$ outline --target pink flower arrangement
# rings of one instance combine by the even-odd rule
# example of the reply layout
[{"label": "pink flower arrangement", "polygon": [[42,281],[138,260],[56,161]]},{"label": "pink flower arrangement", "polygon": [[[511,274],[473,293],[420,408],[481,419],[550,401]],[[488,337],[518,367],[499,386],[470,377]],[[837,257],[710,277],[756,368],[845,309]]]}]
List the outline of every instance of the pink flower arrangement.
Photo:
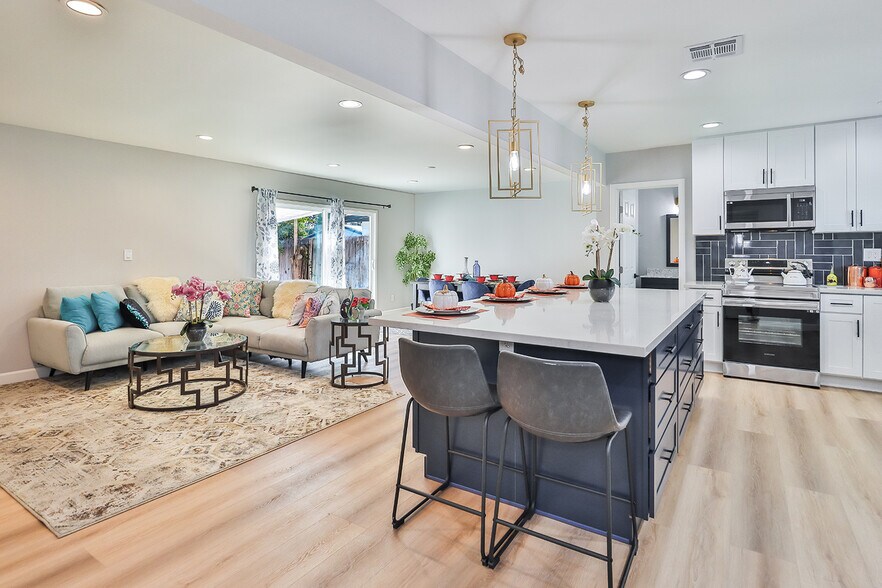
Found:
[{"label": "pink flower arrangement", "polygon": [[231,296],[227,293],[218,289],[217,286],[207,286],[203,280],[196,276],[194,276],[182,284],[172,287],[171,293],[175,296],[184,298],[188,305],[189,323],[196,324],[204,322],[202,318],[203,314],[203,307],[206,297],[212,294],[216,294],[221,301],[225,301],[230,300]]},{"label": "pink flower arrangement", "polygon": [[365,297],[353,297],[351,304],[351,307],[354,308],[360,307],[364,309],[368,309],[370,305],[370,299]]}]

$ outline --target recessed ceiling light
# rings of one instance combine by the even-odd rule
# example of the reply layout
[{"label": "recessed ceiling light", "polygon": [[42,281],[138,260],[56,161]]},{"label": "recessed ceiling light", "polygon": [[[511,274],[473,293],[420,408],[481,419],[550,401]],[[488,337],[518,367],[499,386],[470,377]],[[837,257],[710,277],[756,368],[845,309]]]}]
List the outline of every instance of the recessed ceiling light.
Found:
[{"label": "recessed ceiling light", "polygon": [[436,169],[436,166],[432,165],[427,166],[428,169]]},{"label": "recessed ceiling light", "polygon": [[474,145],[470,144],[460,144],[459,146],[458,144],[458,149],[463,150],[469,150],[474,148]]},{"label": "recessed ceiling light", "polygon": [[213,137],[209,135],[201,134],[196,136],[197,139],[204,141],[212,141]]},{"label": "recessed ceiling light", "polygon": [[350,99],[345,99],[347,100],[342,100],[337,104],[341,107],[347,109],[355,109],[363,107],[363,103],[359,101]]},{"label": "recessed ceiling light", "polygon": [[408,179],[408,183],[419,183],[419,180],[413,179],[409,180]]},{"label": "recessed ceiling light", "polygon": [[98,3],[91,0],[64,0],[67,7],[73,11],[83,15],[94,17],[101,16],[106,13],[106,9]]},{"label": "recessed ceiling light", "polygon": [[335,168],[340,167],[340,164],[338,163],[330,163],[326,165],[331,168]]},{"label": "recessed ceiling light", "polygon": [[710,129],[715,128],[721,126],[722,123],[717,121],[713,121],[711,122],[707,122],[702,124],[701,127],[705,129]]},{"label": "recessed ceiling light", "polygon": [[681,77],[686,80],[695,80],[700,79],[706,76],[710,73],[710,70],[704,69],[693,69],[685,72],[681,74]]}]

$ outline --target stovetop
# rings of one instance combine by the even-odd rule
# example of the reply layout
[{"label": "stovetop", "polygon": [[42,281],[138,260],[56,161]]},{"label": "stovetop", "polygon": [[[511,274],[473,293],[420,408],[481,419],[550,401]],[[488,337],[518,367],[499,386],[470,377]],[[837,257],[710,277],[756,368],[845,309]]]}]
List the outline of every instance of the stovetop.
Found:
[{"label": "stovetop", "polygon": [[754,269],[750,282],[746,283],[727,277],[722,292],[723,297],[742,297],[789,300],[820,300],[820,293],[818,288],[811,283],[811,278],[807,276],[805,285],[784,285],[783,272],[800,264],[806,267],[808,273],[812,273],[812,260],[795,259],[791,260],[775,259],[743,259],[734,258],[726,260],[726,267],[735,267],[740,261],[746,261],[749,268]]}]

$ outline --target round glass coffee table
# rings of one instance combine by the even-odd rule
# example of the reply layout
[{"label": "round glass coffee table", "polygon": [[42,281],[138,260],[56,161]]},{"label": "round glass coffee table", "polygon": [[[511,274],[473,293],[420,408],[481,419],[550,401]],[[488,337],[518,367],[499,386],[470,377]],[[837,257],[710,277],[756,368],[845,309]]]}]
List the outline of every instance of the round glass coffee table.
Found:
[{"label": "round glass coffee table", "polygon": [[[132,345],[128,354],[128,364],[130,376],[128,387],[128,408],[151,411],[178,411],[212,407],[241,396],[247,390],[249,362],[246,336],[235,334],[219,333],[207,335],[201,342],[193,343],[184,336],[170,336],[153,339]],[[141,382],[146,370],[136,363],[136,358],[146,358],[156,359],[156,376],[167,376],[167,381],[143,388]],[[170,402],[167,397],[156,398],[165,390],[179,387],[181,402]],[[215,375],[199,377],[198,373],[204,366],[224,369],[224,376]],[[191,358],[193,363],[187,362],[163,368],[163,362]],[[139,398],[152,393],[156,404],[138,402]],[[220,382],[207,390],[198,384],[205,382]],[[244,366],[239,365],[239,354],[244,357]],[[179,378],[174,378],[175,368],[179,371]],[[223,355],[227,355],[229,359],[223,359]]]}]

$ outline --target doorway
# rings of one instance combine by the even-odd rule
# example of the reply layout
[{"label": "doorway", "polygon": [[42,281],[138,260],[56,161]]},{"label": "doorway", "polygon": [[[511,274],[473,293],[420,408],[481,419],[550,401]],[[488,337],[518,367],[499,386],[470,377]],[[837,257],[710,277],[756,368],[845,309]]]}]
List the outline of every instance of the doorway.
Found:
[{"label": "doorway", "polygon": [[681,289],[685,287],[686,268],[681,252],[686,250],[685,244],[686,238],[685,223],[680,222],[680,214],[684,209],[685,179],[676,179],[610,185],[610,198],[611,222],[623,222],[635,227],[639,235],[623,235],[618,248],[617,270],[623,287]]},{"label": "doorway", "polygon": [[[277,204],[277,215],[279,246],[280,280],[303,279],[322,284],[330,284],[330,256],[328,232],[330,209],[326,206],[279,200]],[[345,287],[369,289],[376,293],[376,239],[377,211],[346,207],[344,222]]]}]

